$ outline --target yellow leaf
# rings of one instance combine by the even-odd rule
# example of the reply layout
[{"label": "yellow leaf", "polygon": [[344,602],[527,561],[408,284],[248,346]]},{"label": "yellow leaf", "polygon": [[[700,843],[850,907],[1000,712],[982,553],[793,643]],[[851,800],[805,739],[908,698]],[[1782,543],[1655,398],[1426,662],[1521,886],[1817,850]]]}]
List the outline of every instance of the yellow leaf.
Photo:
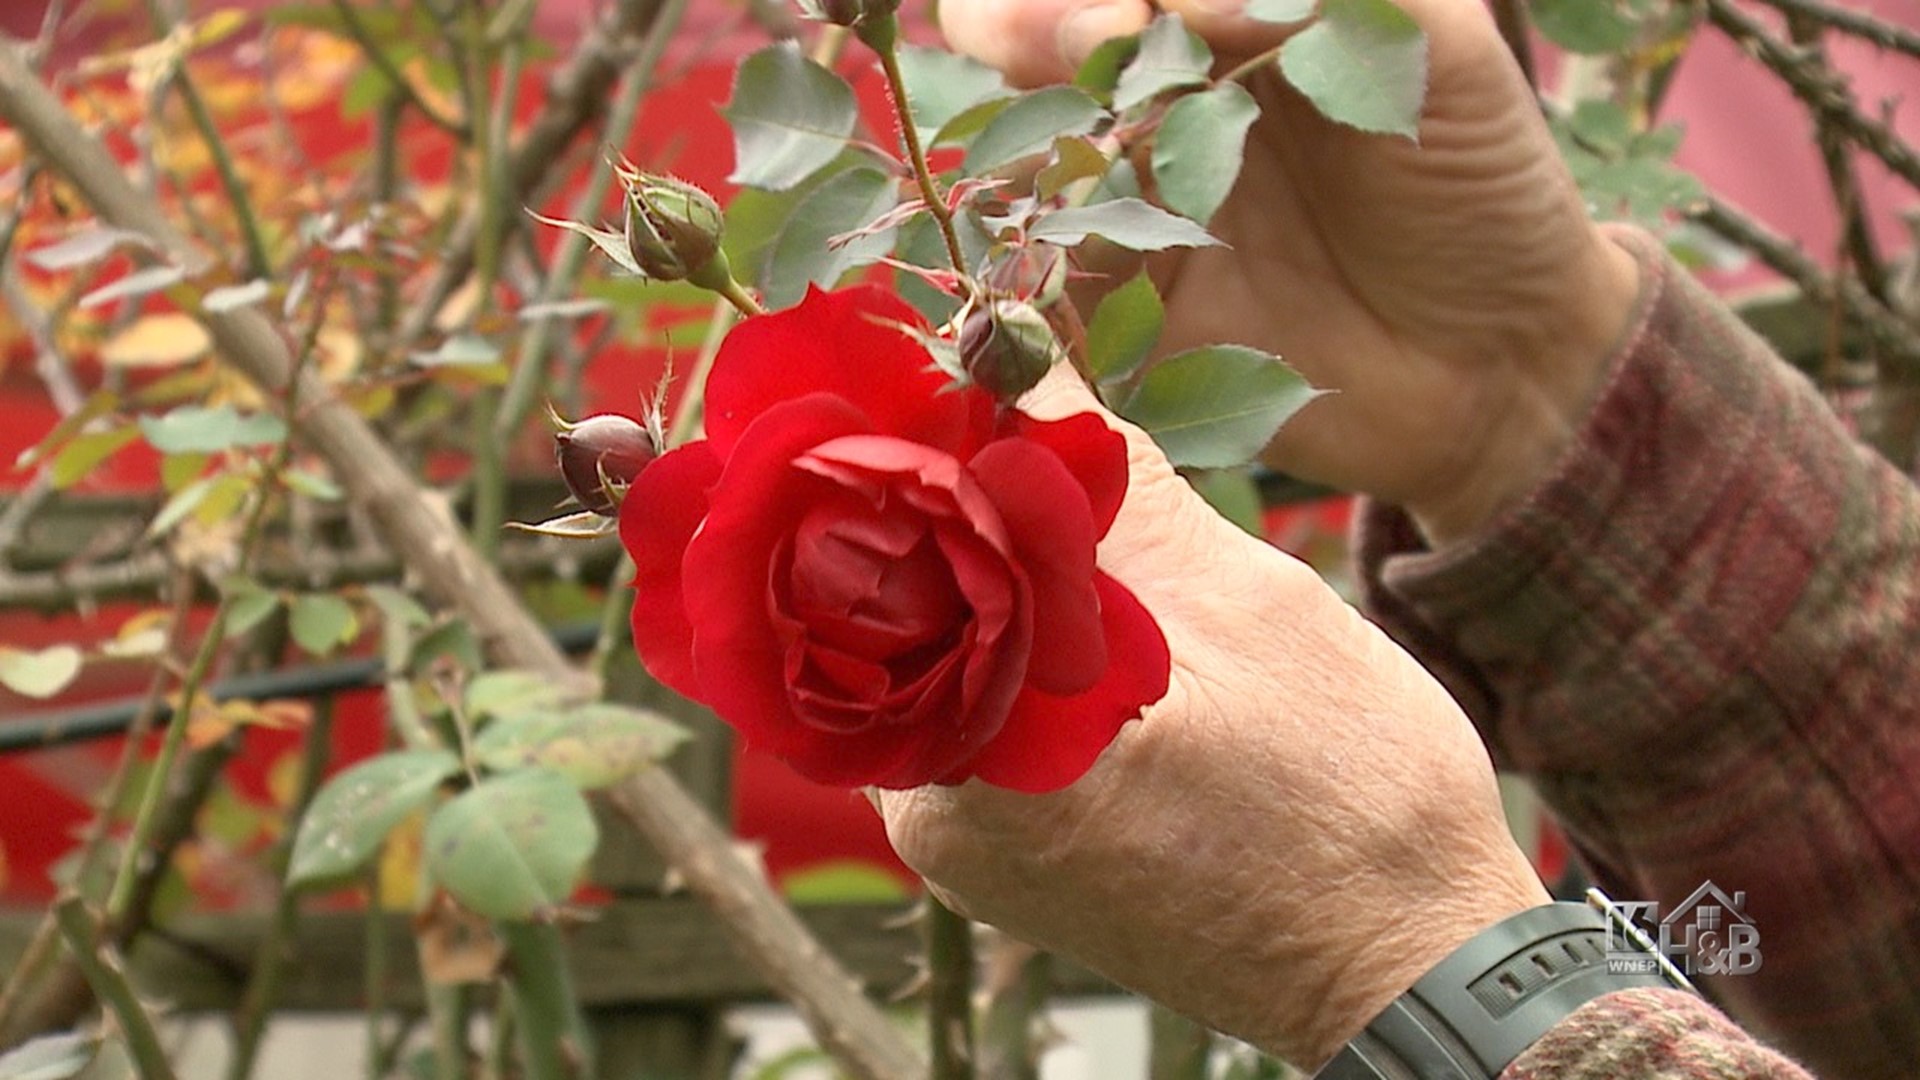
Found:
[{"label": "yellow leaf", "polygon": [[436,316],[434,322],[435,328],[445,333],[451,333],[465,325],[472,316],[480,301],[480,283],[477,276],[469,276],[447,299]]},{"label": "yellow leaf", "polygon": [[412,814],[389,833],[382,848],[377,870],[377,895],[373,898],[380,909],[394,911],[413,910],[420,894],[425,816],[423,811]]},{"label": "yellow leaf", "polygon": [[302,755],[297,748],[289,748],[274,759],[267,770],[265,785],[271,803],[274,807],[284,810],[289,807],[298,791],[302,767]]},{"label": "yellow leaf", "polygon": [[240,29],[247,21],[247,11],[237,7],[224,7],[210,12],[192,24],[193,48],[204,48],[222,41]]},{"label": "yellow leaf", "polygon": [[267,398],[260,392],[259,387],[237,371],[222,364],[211,387],[206,391],[204,402],[209,405],[231,404],[242,412],[259,411],[268,408]]},{"label": "yellow leaf", "polygon": [[131,368],[152,368],[177,366],[205,355],[210,346],[209,336],[199,323],[184,313],[168,312],[142,316],[110,339],[101,347],[101,360],[110,367]]},{"label": "yellow leaf", "polygon": [[165,650],[167,642],[166,628],[171,618],[171,613],[165,609],[153,609],[136,614],[124,622],[114,637],[100,646],[101,655],[122,659],[145,658],[161,655]]},{"label": "yellow leaf", "polygon": [[185,733],[185,740],[191,749],[200,750],[216,744],[227,737],[236,727],[217,709],[202,709],[196,706],[189,719]]},{"label": "yellow leaf", "polygon": [[330,383],[344,382],[359,371],[364,353],[363,339],[356,333],[344,327],[326,327],[319,332],[316,343],[319,351],[318,369],[325,380]]}]

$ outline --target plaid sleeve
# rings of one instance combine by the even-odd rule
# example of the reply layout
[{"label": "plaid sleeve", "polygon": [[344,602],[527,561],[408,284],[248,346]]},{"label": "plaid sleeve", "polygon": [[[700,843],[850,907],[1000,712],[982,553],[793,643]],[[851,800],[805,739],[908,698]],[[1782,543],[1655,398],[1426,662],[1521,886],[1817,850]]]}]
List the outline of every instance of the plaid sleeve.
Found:
[{"label": "plaid sleeve", "polygon": [[1378,504],[1363,511],[1356,548],[1368,612],[1443,681],[1472,716],[1499,766],[1530,775],[1602,885],[1618,899],[1658,900],[1677,933],[1699,922],[1685,906],[1708,880],[1743,906],[1714,914],[1758,929],[1759,970],[1696,980],[1748,1029],[1834,1079],[1920,1076],[1920,656],[1920,503],[1910,482],[1848,436],[1817,392],[1641,233],[1614,234],[1641,260],[1643,288],[1636,317],[1581,436],[1539,488],[1473,539],[1431,552],[1405,514]]},{"label": "plaid sleeve", "polygon": [[1678,990],[1636,989],[1611,994],[1591,1002],[1569,1016],[1504,1070],[1500,1080],[1812,1080],[1807,1073],[1780,1055],[1755,1043],[1708,1003]]}]

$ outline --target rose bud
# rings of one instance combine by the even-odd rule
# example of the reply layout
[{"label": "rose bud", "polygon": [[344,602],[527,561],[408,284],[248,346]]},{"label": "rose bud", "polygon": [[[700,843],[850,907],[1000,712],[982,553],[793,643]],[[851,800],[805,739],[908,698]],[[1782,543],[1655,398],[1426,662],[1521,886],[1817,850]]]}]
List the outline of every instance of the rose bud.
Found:
[{"label": "rose bud", "polygon": [[563,427],[555,436],[557,462],[568,489],[586,510],[609,518],[618,515],[619,494],[658,456],[659,450],[645,426],[630,418],[616,414],[597,414]]},{"label": "rose bud", "polygon": [[625,231],[629,252],[645,276],[658,281],[692,280],[705,287],[727,276],[727,271],[720,245],[723,223],[722,212],[713,198],[697,187],[672,178],[624,170],[621,175],[627,189]]},{"label": "rose bud", "polygon": [[1030,304],[1011,300],[995,300],[987,307],[974,310],[963,322],[958,343],[961,362],[970,380],[1003,401],[1012,401],[1039,383],[1059,354],[1059,345],[1044,316]]}]

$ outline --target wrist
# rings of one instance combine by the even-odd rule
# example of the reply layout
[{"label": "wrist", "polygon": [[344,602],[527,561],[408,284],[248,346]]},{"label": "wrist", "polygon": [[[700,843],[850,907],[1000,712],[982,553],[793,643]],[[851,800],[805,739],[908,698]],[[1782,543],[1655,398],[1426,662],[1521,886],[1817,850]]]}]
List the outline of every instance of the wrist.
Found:
[{"label": "wrist", "polygon": [[1640,273],[1636,258],[1595,225],[1582,270],[1571,278],[1577,284],[1557,310],[1542,321],[1542,333],[1519,358],[1491,366],[1475,414],[1488,419],[1484,433],[1451,483],[1432,498],[1408,503],[1406,508],[1432,547],[1441,548],[1481,532],[1545,481],[1578,436],[1625,341],[1639,301]]},{"label": "wrist", "polygon": [[1284,1052],[1303,1065],[1323,1062],[1363,1028],[1367,1022],[1456,949],[1482,931],[1522,911],[1550,903],[1552,899],[1519,849],[1502,837],[1501,850],[1491,852],[1442,886],[1426,893],[1414,882],[1392,897],[1392,909],[1378,908],[1349,919],[1339,916],[1350,931],[1341,950],[1345,955],[1319,998],[1320,1008],[1302,1039]]}]

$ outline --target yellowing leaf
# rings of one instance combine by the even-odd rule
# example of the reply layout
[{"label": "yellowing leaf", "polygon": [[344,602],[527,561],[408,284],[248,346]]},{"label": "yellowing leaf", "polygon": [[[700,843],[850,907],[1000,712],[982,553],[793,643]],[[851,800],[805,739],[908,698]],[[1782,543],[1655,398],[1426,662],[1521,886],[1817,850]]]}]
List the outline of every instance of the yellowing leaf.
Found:
[{"label": "yellowing leaf", "polygon": [[302,756],[297,748],[289,748],[274,758],[267,770],[265,784],[268,796],[274,806],[283,809],[290,807],[299,790],[302,767]]},{"label": "yellowing leaf", "polygon": [[434,327],[443,333],[451,334],[463,327],[472,317],[480,301],[480,283],[478,277],[470,277],[449,296],[434,319]]},{"label": "yellowing leaf", "polygon": [[356,333],[346,327],[326,327],[317,334],[317,367],[323,378],[330,383],[344,382],[359,371],[364,355],[363,339]]},{"label": "yellowing leaf", "polygon": [[204,48],[223,41],[239,30],[245,23],[248,17],[245,9],[237,7],[224,7],[212,11],[191,24],[192,46],[196,48]]},{"label": "yellowing leaf", "polygon": [[388,833],[381,850],[377,870],[377,885],[375,901],[381,910],[404,911],[413,909],[418,899],[423,859],[423,840],[426,815],[424,809],[410,815]]},{"label": "yellowing leaf", "polygon": [[99,651],[104,656],[119,659],[143,658],[157,656],[164,652],[167,642],[166,629],[172,615],[167,609],[152,609],[135,615],[124,622],[112,639],[101,644]]},{"label": "yellowing leaf", "polygon": [[107,341],[101,348],[101,360],[110,367],[133,368],[172,367],[204,356],[210,347],[210,339],[204,328],[190,316],[176,312],[143,315]]}]

